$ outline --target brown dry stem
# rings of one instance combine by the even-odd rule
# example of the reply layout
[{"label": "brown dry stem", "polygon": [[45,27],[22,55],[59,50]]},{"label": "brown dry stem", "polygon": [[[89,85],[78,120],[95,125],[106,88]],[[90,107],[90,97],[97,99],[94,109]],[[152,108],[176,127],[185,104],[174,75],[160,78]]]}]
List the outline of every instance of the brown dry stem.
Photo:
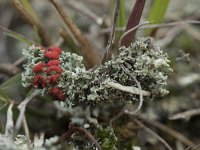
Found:
[{"label": "brown dry stem", "polygon": [[114,39],[116,24],[118,15],[119,7],[119,0],[116,0],[115,2],[114,11],[112,24],[112,28],[108,42],[107,46],[106,47],[105,60],[109,60],[111,57],[111,52]]},{"label": "brown dry stem", "polygon": [[172,148],[165,140],[152,130],[143,124],[142,122],[135,118],[133,118],[134,122],[135,122],[141,127],[149,133],[155,137],[162,143],[164,143],[162,144],[166,146],[165,147],[169,150],[174,150]]},{"label": "brown dry stem", "polygon": [[16,9],[20,14],[26,21],[28,23],[34,28],[36,28],[37,31],[40,37],[41,37],[43,47],[44,46],[48,46],[52,45],[52,43],[50,37],[43,27],[41,22],[40,22],[34,17],[23,7],[22,3],[18,0],[11,0],[11,2]]},{"label": "brown dry stem", "polygon": [[182,112],[175,114],[168,118],[171,120],[183,119],[188,120],[192,117],[195,116],[200,115],[200,108],[196,108],[198,109],[193,109]]},{"label": "brown dry stem", "polygon": [[67,15],[62,6],[58,1],[59,0],[50,0],[50,1],[54,6],[62,18],[64,22],[73,34],[78,42],[79,42],[82,53],[86,67],[89,68],[91,68],[98,64],[99,64],[99,59],[97,55],[95,50],[89,42],[88,40],[75,24],[73,22],[69,16]]},{"label": "brown dry stem", "polygon": [[146,118],[139,117],[140,121],[141,119],[142,121],[147,123],[161,130],[162,131],[167,133],[175,138],[181,142],[188,146],[193,146],[196,144],[194,143],[190,140],[184,136],[180,133],[171,128],[170,128],[167,126],[161,123],[154,120],[154,121],[149,120]]},{"label": "brown dry stem", "polygon": [[0,73],[3,73],[9,76],[11,76],[15,75],[20,72],[20,69],[13,65],[14,64],[7,63],[4,63],[0,64]]},{"label": "brown dry stem", "polygon": [[98,150],[102,150],[101,146],[99,144],[92,135],[92,134],[83,128],[79,127],[75,127],[73,124],[69,124],[69,128],[67,132],[62,135],[59,141],[62,143],[65,141],[70,139],[73,134],[77,132],[86,136],[86,138],[92,142],[97,148]]}]

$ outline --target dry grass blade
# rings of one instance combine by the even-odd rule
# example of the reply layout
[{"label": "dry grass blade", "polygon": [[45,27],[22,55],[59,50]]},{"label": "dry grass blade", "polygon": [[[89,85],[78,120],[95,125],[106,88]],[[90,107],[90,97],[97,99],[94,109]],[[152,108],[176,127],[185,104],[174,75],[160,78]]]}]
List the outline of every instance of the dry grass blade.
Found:
[{"label": "dry grass blade", "polygon": [[112,24],[112,28],[109,39],[106,49],[105,58],[107,60],[109,60],[111,56],[110,51],[111,51],[114,38],[115,30],[117,20],[119,5],[119,0],[115,0],[115,6],[114,11]]},{"label": "dry grass blade", "polygon": [[23,126],[26,136],[30,142],[30,135],[28,125],[26,119],[26,117],[24,115],[23,122]]},{"label": "dry grass blade", "polygon": [[0,31],[5,33],[7,35],[19,40],[31,45],[31,44],[35,44],[35,42],[28,39],[22,35],[18,33],[3,27],[3,26],[0,25]]},{"label": "dry grass blade", "polygon": [[[183,25],[185,24],[189,24],[196,25],[200,24],[200,21],[196,20],[184,20],[186,21],[182,20],[184,21],[176,21],[167,23],[157,24],[152,24],[151,26],[151,24],[144,26],[143,26],[137,29],[140,30],[141,30],[153,28],[166,28],[170,27]],[[111,28],[105,28],[101,30],[100,33],[103,34],[111,31]],[[125,27],[119,27],[115,29],[117,30],[115,31],[120,32],[125,30]]]},{"label": "dry grass blade", "polygon": [[199,30],[193,27],[189,24],[186,24],[181,27],[190,35],[195,39],[200,42],[200,34]]},{"label": "dry grass blade", "polygon": [[153,135],[155,137],[162,143],[163,143],[168,150],[174,150],[172,148],[165,140],[152,130],[146,126],[141,122],[137,119],[135,118],[133,118],[134,121],[149,133]]},{"label": "dry grass blade", "polygon": [[193,146],[196,144],[194,143],[190,140],[178,132],[174,130],[173,129],[166,126],[154,120],[154,121],[149,120],[145,118],[139,117],[140,121],[141,119],[142,121],[147,123],[163,131],[164,132],[165,132],[172,136],[181,142],[188,146]]},{"label": "dry grass blade", "polygon": [[13,140],[14,132],[14,127],[13,118],[13,114],[12,109],[14,102],[11,102],[8,109],[7,114],[7,121],[6,125],[5,134],[6,138],[10,139],[8,140]]},{"label": "dry grass blade", "polygon": [[21,126],[22,121],[23,121],[26,108],[26,105],[34,98],[42,91],[39,90],[35,90],[37,91],[31,92],[33,93],[29,96],[23,101],[18,105],[18,108],[20,112],[16,122],[15,128],[16,134],[18,132]]},{"label": "dry grass blade", "polygon": [[15,75],[20,72],[20,69],[13,65],[14,64],[7,63],[4,63],[0,64],[0,73],[3,73],[9,76],[11,76]]},{"label": "dry grass blade", "polygon": [[94,20],[95,23],[100,26],[102,25],[104,21],[103,18],[102,18],[90,10],[83,2],[79,2],[71,0],[72,1],[68,1],[67,4],[75,10],[79,12],[80,14],[84,14],[93,20]]},{"label": "dry grass blade", "polygon": [[198,108],[196,109],[189,110],[182,112],[178,113],[174,115],[173,115],[170,117],[168,118],[171,120],[183,119],[188,120],[192,117],[198,115],[200,115],[200,108]]},{"label": "dry grass blade", "polygon": [[59,0],[50,0],[50,1],[54,6],[60,15],[67,26],[73,34],[78,42],[79,42],[83,57],[84,57],[85,64],[87,68],[91,68],[100,63],[97,55],[95,50],[89,42],[88,40],[79,29],[73,22],[70,18],[65,12],[63,7],[62,6],[58,1]]},{"label": "dry grass blade", "polygon": [[42,45],[45,46],[50,46],[52,43],[50,38],[48,34],[45,30],[41,23],[42,22],[40,22],[32,16],[31,15],[23,6],[21,2],[18,0],[11,0],[11,2],[16,9],[25,20],[34,28],[36,28],[38,33],[42,40]]}]

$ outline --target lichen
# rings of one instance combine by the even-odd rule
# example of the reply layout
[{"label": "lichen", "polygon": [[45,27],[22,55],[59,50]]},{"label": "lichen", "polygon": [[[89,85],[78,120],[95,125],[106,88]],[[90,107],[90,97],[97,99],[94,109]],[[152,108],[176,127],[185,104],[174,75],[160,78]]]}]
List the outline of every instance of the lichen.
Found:
[{"label": "lichen", "polygon": [[[59,64],[63,71],[60,78],[57,86],[61,88],[66,97],[65,102],[66,102],[66,106],[71,107],[75,103],[81,102],[90,103],[97,103],[102,101],[109,102],[113,103],[117,101],[131,101],[134,99],[138,99],[138,96],[109,87],[107,83],[110,82],[115,82],[125,86],[130,86],[139,87],[133,77],[138,81],[142,89],[151,92],[151,96],[158,96],[167,94],[168,92],[165,88],[167,79],[169,74],[172,70],[169,65],[168,55],[162,51],[159,47],[155,46],[152,38],[142,38],[135,42],[128,48],[124,47],[120,47],[118,56],[95,69],[86,70],[85,66],[83,64],[83,60],[82,56],[63,51],[59,58]],[[38,52],[38,47],[35,48],[31,47],[27,55],[27,51],[24,51],[25,56],[28,58],[28,63],[25,67],[25,71],[22,75],[22,80],[25,87],[32,85],[33,75],[32,70],[35,64],[39,61],[44,61],[45,57],[41,54],[41,50],[36,56],[35,52]],[[48,93],[48,87],[43,88],[44,93]]]}]

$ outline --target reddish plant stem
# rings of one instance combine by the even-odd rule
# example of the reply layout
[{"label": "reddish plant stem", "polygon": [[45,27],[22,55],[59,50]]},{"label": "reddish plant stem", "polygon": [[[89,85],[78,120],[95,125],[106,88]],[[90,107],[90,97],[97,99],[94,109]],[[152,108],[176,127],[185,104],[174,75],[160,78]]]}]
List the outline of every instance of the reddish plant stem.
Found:
[{"label": "reddish plant stem", "polygon": [[[125,32],[133,28],[139,24],[141,17],[144,7],[146,0],[137,0],[135,4],[129,17],[128,22],[126,26]],[[130,45],[135,39],[136,31],[138,30],[135,30],[133,31],[124,37],[121,43],[122,45],[126,47],[130,46]]]},{"label": "reddish plant stem", "polygon": [[64,143],[63,142],[70,139],[71,135],[77,132],[86,136],[88,139],[89,140],[99,149],[97,150],[102,150],[101,146],[99,144],[94,138],[91,133],[86,130],[85,129],[80,127],[76,127],[72,124],[69,124],[69,128],[67,132],[62,135],[59,141],[60,143]]}]

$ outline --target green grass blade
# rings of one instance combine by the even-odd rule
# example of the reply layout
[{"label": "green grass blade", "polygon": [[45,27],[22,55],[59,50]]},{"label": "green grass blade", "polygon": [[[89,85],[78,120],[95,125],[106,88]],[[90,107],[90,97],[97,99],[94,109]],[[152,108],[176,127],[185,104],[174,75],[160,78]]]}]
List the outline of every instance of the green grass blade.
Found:
[{"label": "green grass blade", "polygon": [[13,87],[20,86],[21,86],[21,73],[20,73],[16,75],[5,81],[5,82],[0,85],[0,88],[3,90],[7,90]]},{"label": "green grass blade", "polygon": [[125,4],[124,0],[120,0],[119,3],[119,12],[118,16],[117,27],[124,27],[126,24],[127,19],[126,16],[124,2]]},{"label": "green grass blade", "polygon": [[39,19],[37,15],[33,9],[29,1],[30,0],[20,0],[22,4],[24,7],[34,19],[38,22],[39,22]]},{"label": "green grass blade", "polygon": [[0,88],[0,101],[1,101],[5,103],[9,102],[10,100],[9,96],[7,95],[5,91]]},{"label": "green grass blade", "polygon": [[[151,8],[150,11],[148,18],[148,21],[152,22],[157,24],[162,22],[164,18],[166,10],[167,10],[169,2],[171,1],[169,0],[153,0],[153,3]],[[150,35],[150,33],[155,29],[149,29],[146,31],[146,35]]]},{"label": "green grass blade", "polygon": [[[119,7],[118,14],[117,23],[116,27],[124,27],[126,24],[127,19],[125,9],[124,0],[119,0]],[[115,0],[110,0],[110,15],[113,16],[113,15]],[[119,32],[116,34],[116,38],[119,38],[123,33],[124,32]]]},{"label": "green grass blade", "polygon": [[5,28],[1,26],[0,27],[0,31],[5,33],[6,35],[11,37],[22,42],[28,44],[26,45],[31,45],[35,43],[35,42],[32,41],[27,39],[27,38],[20,34],[11,30]]},{"label": "green grass blade", "polygon": [[2,105],[0,105],[0,111],[5,108],[8,104],[9,103],[5,103]]}]

